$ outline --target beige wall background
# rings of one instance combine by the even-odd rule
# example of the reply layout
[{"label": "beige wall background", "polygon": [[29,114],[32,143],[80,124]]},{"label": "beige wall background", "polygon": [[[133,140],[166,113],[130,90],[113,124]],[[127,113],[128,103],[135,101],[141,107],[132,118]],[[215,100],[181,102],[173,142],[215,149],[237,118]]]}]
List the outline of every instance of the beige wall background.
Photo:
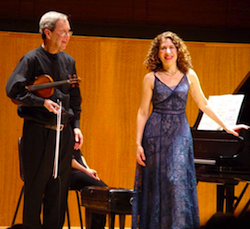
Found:
[{"label": "beige wall background", "polygon": [[[83,101],[82,105],[81,126],[84,137],[82,151],[90,167],[96,169],[101,177],[109,186],[116,187],[133,188],[135,165],[135,146],[136,116],[140,101],[142,80],[146,72],[143,62],[151,41],[147,40],[91,37],[73,36],[66,51],[75,58],[78,75],[82,80],[80,85]],[[18,137],[22,135],[22,119],[17,116],[16,107],[6,96],[5,87],[8,78],[20,59],[25,53],[41,44],[40,35],[32,34],[0,32],[0,73],[2,82],[0,86],[0,96],[1,100],[0,107],[1,114],[0,119],[0,155],[0,226],[10,226],[22,184],[19,174],[19,166],[17,146]],[[244,44],[200,43],[186,42],[192,56],[194,68],[199,77],[204,92],[206,96],[232,93],[237,86],[250,70],[250,45]],[[201,224],[205,223],[210,216],[216,211],[216,184],[198,183],[198,194]],[[69,206],[72,226],[79,226],[75,194],[70,192],[69,197]],[[189,95],[187,110],[187,114],[191,127],[194,123],[198,113],[198,109]],[[236,195],[239,194],[244,184],[239,184],[236,188]],[[131,219],[129,215],[126,219],[126,227],[130,226]],[[245,203],[250,196],[249,190],[243,199]],[[16,222],[21,222],[21,211],[20,211]],[[236,214],[244,207],[241,203]],[[83,212],[84,219],[84,207]]]}]

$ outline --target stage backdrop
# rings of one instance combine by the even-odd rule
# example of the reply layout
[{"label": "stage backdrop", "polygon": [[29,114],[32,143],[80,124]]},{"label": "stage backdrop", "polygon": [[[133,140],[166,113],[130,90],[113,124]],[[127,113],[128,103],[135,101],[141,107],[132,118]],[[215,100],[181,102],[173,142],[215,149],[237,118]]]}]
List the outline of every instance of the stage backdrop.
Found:
[{"label": "stage backdrop", "polygon": [[[109,186],[116,187],[133,188],[135,165],[135,149],[136,117],[138,108],[140,103],[142,79],[147,72],[143,63],[150,44],[149,40],[90,37],[73,36],[66,51],[75,58],[78,76],[82,79],[80,86],[83,100],[82,105],[81,124],[84,140],[82,151],[90,167],[97,170],[100,176]],[[16,107],[6,95],[5,86],[8,78],[20,59],[25,53],[41,44],[41,37],[37,34],[29,34],[0,32],[0,73],[2,81],[0,85],[0,96],[1,100],[0,107],[1,112],[0,123],[1,127],[0,138],[0,150],[1,154],[0,161],[0,226],[10,226],[20,191],[23,184],[19,175],[18,144],[18,137],[22,135],[22,119],[17,116]],[[250,45],[243,44],[194,43],[186,42],[191,53],[194,67],[197,73],[206,96],[232,93],[237,86],[250,70]],[[205,223],[210,216],[216,211],[216,184],[198,183],[198,196],[199,200],[201,224]],[[74,193],[69,194],[69,206],[72,226],[79,226],[77,207]],[[194,123],[199,110],[189,95],[187,110],[187,114],[191,127]],[[130,226],[131,219],[129,215],[126,219],[126,227]],[[239,184],[236,189],[237,196],[244,184]],[[246,202],[250,195],[248,191],[242,201]],[[18,215],[17,222],[21,222],[21,210]],[[244,205],[239,205],[237,213],[241,209]],[[83,212],[84,219],[84,207]]]}]

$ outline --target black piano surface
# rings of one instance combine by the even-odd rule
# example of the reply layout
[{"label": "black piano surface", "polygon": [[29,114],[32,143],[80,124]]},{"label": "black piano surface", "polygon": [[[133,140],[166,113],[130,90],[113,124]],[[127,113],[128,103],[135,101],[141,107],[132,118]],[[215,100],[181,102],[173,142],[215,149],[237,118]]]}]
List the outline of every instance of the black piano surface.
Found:
[{"label": "black piano surface", "polygon": [[[241,197],[237,199],[234,195],[234,186],[243,181],[250,182],[250,130],[241,129],[239,132],[239,137],[234,136],[223,131],[215,131],[199,130],[197,129],[203,114],[200,110],[198,117],[194,125],[191,129],[193,138],[195,163],[196,171],[197,181],[212,182],[217,184],[217,211],[224,211],[224,198],[226,201],[226,212],[233,212],[237,206],[242,196],[246,190],[248,183],[242,192]],[[232,94],[244,94],[244,98],[242,104],[237,121],[237,123],[249,125],[250,127],[250,71]],[[250,205],[250,201],[246,206]]]}]

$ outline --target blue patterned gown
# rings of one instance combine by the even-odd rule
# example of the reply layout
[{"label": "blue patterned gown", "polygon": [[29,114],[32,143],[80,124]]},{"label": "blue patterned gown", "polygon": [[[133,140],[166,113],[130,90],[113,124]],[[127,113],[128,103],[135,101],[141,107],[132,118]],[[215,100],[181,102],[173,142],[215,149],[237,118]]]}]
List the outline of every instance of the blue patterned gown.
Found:
[{"label": "blue patterned gown", "polygon": [[155,76],[154,88],[152,98],[153,110],[145,126],[142,143],[146,158],[146,168],[137,164],[134,188],[136,192],[133,199],[133,207],[132,228],[149,229],[194,229],[199,228],[199,215],[197,199],[196,180],[195,169],[193,159],[193,146],[191,134],[185,111],[189,86],[188,80],[186,75],[184,75],[177,86],[172,89],[162,82]]}]

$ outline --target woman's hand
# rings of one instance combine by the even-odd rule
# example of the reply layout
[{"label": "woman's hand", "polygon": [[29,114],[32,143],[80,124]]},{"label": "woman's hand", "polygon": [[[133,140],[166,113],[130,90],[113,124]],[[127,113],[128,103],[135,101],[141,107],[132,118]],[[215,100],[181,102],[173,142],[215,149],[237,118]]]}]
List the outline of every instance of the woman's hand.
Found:
[{"label": "woman's hand", "polygon": [[237,130],[243,129],[247,129],[246,130],[250,128],[250,127],[244,124],[240,124],[230,127],[225,128],[225,130],[226,132],[234,135],[235,136],[239,136],[239,134]]},{"label": "woman's hand", "polygon": [[137,159],[138,164],[140,164],[140,165],[145,167],[146,166],[145,162],[146,158],[144,152],[144,150],[142,146],[137,146],[136,161]]},{"label": "woman's hand", "polygon": [[92,169],[87,169],[86,171],[87,175],[88,175],[96,180],[100,181],[100,178],[98,176],[97,171],[96,171]]}]

